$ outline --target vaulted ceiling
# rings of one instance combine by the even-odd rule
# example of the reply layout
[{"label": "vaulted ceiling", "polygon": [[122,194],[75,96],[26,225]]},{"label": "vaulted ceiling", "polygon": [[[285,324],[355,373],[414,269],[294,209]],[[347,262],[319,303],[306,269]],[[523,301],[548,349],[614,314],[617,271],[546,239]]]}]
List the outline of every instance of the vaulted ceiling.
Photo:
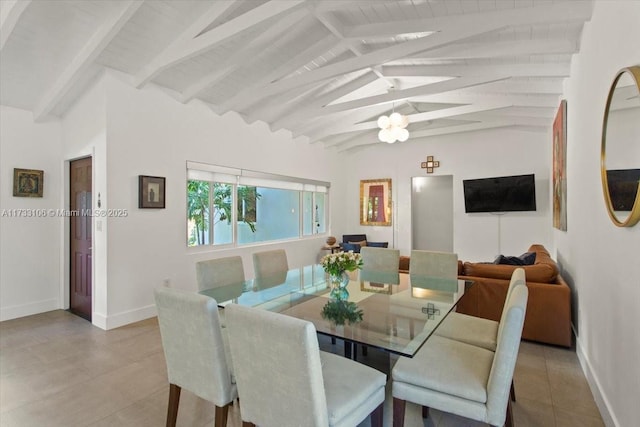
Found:
[{"label": "vaulted ceiling", "polygon": [[582,28],[591,15],[593,1],[553,0],[135,0],[1,0],[0,5],[0,103],[32,111],[36,121],[63,114],[106,67],[131,75],[131,83],[140,89],[151,84],[160,86],[181,102],[202,101],[218,114],[235,111],[249,123],[262,120],[274,130],[287,129],[310,143],[318,143],[342,151],[368,144],[379,144],[377,118],[394,110],[409,117],[410,138],[504,127],[546,132],[556,111],[563,79],[569,75],[571,56],[578,52]]}]

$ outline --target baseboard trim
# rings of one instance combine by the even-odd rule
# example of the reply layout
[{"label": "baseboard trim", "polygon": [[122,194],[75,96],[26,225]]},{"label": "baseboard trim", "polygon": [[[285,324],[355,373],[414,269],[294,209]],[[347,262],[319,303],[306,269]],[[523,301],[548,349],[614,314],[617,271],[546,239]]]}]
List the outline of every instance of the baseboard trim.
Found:
[{"label": "baseboard trim", "polygon": [[584,351],[579,339],[576,337],[576,352],[583,371],[588,382],[596,404],[599,410],[604,423],[608,427],[617,427],[620,425],[611,409],[611,406],[609,400],[602,392],[601,384],[594,372],[587,356]]},{"label": "baseboard trim", "polygon": [[94,313],[92,317],[92,323],[96,326],[106,330],[113,329],[156,316],[157,314],[155,305],[150,305],[136,309],[105,316],[106,315]]},{"label": "baseboard trim", "polygon": [[44,300],[33,302],[26,304],[4,307],[0,308],[0,321],[10,320],[13,319],[42,313],[54,310],[61,309],[58,298]]}]

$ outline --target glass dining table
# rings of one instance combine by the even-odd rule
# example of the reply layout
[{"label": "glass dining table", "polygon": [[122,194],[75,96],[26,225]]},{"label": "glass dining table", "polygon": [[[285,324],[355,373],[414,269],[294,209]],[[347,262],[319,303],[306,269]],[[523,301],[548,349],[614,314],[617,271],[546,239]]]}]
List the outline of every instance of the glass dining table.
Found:
[{"label": "glass dining table", "polygon": [[400,274],[399,283],[387,283],[351,279],[347,286],[348,300],[337,300],[330,298],[330,282],[321,265],[309,265],[266,277],[247,280],[221,287],[200,291],[200,294],[215,298],[220,308],[232,303],[273,311],[312,322],[318,333],[345,341],[345,355],[351,357],[351,345],[362,345],[375,348],[406,357],[413,357],[465,294],[465,290],[472,286],[472,282],[454,279],[428,278],[417,278],[412,281],[408,274]]}]

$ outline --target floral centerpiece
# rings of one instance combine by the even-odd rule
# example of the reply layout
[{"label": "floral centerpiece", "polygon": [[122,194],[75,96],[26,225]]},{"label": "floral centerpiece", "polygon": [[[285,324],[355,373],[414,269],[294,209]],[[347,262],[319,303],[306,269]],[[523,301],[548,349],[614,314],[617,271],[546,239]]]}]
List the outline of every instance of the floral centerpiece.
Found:
[{"label": "floral centerpiece", "polygon": [[345,300],[349,297],[347,287],[349,278],[345,271],[353,271],[362,267],[363,262],[360,253],[348,252],[341,252],[325,255],[321,260],[321,264],[330,277],[331,287],[330,295],[332,299],[341,300]]},{"label": "floral centerpiece", "polygon": [[326,255],[320,260],[324,270],[331,275],[339,275],[345,271],[353,271],[361,268],[363,264],[361,254],[351,251],[347,252],[339,252]]}]

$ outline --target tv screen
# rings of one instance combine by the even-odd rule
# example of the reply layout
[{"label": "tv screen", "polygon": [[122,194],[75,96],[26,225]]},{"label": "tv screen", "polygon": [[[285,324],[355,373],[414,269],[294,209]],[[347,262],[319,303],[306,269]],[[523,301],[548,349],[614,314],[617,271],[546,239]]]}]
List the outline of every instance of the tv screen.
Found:
[{"label": "tv screen", "polygon": [[463,180],[465,207],[465,212],[469,213],[488,212],[531,211],[536,211],[535,186],[535,174],[524,175],[486,178],[482,179]]},{"label": "tv screen", "polygon": [[623,170],[607,170],[607,178],[609,193],[613,209],[616,211],[630,211],[632,210],[640,180],[640,169],[627,169]]}]

